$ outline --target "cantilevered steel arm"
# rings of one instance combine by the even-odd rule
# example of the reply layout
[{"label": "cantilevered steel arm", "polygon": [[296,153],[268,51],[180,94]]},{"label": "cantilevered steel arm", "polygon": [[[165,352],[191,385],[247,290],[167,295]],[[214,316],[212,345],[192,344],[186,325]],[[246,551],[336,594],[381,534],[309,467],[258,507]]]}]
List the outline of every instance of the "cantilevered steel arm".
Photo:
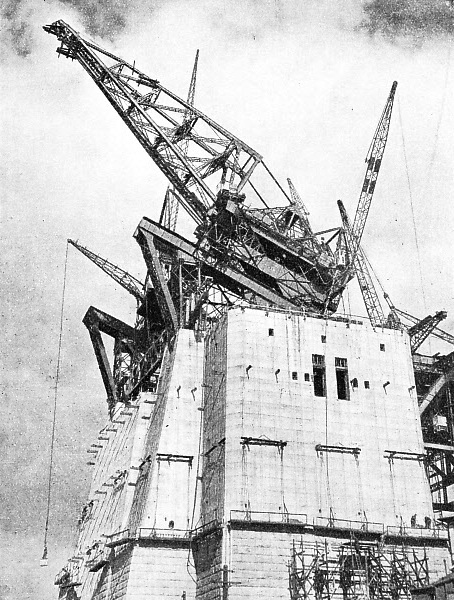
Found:
[{"label": "cantilevered steel arm", "polygon": [[[259,154],[234,135],[172,92],[166,89],[156,80],[141,72],[134,66],[84,39],[62,20],[43,27],[45,31],[54,35],[62,42],[57,51],[66,57],[77,60],[91,77],[150,156],[175,188],[184,207],[197,223],[203,222],[208,208],[214,201],[216,186],[206,180],[217,171],[221,171],[223,180],[241,190],[262,158]],[[186,155],[181,146],[188,142],[189,146]]]},{"label": "cantilevered steel arm", "polygon": [[134,329],[123,322],[92,306],[87,311],[83,319],[83,323],[87,327],[93,347],[107,396],[107,400],[110,414],[112,414],[113,409],[118,399],[115,382],[102,338],[101,332],[105,333],[115,339],[125,338],[133,340],[135,336]]}]

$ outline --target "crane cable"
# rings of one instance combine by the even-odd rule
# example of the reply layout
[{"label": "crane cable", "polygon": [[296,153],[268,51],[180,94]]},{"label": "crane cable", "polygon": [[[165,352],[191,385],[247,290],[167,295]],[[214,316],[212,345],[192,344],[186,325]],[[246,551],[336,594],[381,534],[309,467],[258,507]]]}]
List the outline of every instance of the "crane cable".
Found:
[{"label": "crane cable", "polygon": [[66,283],[68,255],[69,244],[67,241],[66,248],[62,295],[60,315],[60,324],[57,361],[54,394],[52,426],[48,479],[47,494],[47,502],[46,517],[44,533],[43,553],[41,561],[41,566],[48,566],[47,558],[48,558],[47,542],[48,536],[51,496],[52,477],[54,460],[54,453],[56,424],[57,404],[61,357],[62,337],[63,325],[64,307]]},{"label": "crane cable", "polygon": [[420,250],[415,217],[412,191],[409,173],[405,141],[401,109],[400,100],[398,96],[398,109],[401,133],[403,153],[404,158],[409,195],[411,212],[414,235],[415,241],[418,264],[421,288],[421,293],[425,310],[427,309],[424,288],[422,271]]},{"label": "crane cable", "polygon": [[438,141],[440,128],[445,106],[449,80],[449,76],[451,60],[452,44],[449,40],[448,53],[446,63],[446,67],[443,91],[438,119],[436,124],[435,139],[430,159],[425,185],[423,189],[423,199],[426,195],[427,189],[428,189],[434,163],[437,152]]}]

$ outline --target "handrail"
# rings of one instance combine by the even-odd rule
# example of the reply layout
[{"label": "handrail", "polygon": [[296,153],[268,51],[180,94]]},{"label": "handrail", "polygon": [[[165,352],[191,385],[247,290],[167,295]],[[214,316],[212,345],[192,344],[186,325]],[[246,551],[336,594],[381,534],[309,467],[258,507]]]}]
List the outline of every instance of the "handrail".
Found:
[{"label": "handrail", "polygon": [[307,514],[301,514],[282,512],[249,511],[241,510],[230,510],[230,519],[237,521],[259,522],[266,523],[282,523],[307,524]]},{"label": "handrail", "polygon": [[192,530],[186,529],[172,529],[150,528],[139,528],[137,539],[189,539]]}]

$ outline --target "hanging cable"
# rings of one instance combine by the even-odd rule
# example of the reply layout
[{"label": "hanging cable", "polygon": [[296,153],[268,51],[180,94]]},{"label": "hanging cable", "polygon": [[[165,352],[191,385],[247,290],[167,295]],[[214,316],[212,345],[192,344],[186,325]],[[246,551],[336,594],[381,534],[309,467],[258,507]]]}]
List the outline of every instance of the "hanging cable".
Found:
[{"label": "hanging cable", "polygon": [[60,317],[60,325],[58,347],[56,373],[54,392],[54,398],[50,454],[47,493],[47,502],[46,517],[44,535],[43,553],[40,566],[48,566],[48,552],[47,545],[49,522],[51,499],[51,491],[53,467],[56,424],[58,389],[60,370],[62,341],[63,323],[67,268],[69,243],[67,241],[66,248],[64,270],[63,284]]},{"label": "hanging cable", "polygon": [[437,151],[439,132],[444,111],[449,79],[449,74],[451,58],[452,45],[450,41],[448,42],[448,51],[442,96],[441,101],[439,114],[436,126],[435,139],[429,163],[425,185],[423,189],[422,197],[425,198],[429,184]]},{"label": "hanging cable", "polygon": [[406,171],[406,175],[409,192],[409,195],[414,235],[416,247],[419,271],[421,287],[424,309],[427,310],[426,304],[426,300],[424,290],[420,251],[415,218],[411,186],[409,174],[408,165],[405,142],[404,132],[401,111],[400,100],[398,96],[398,107],[399,117],[401,132],[403,152]]}]

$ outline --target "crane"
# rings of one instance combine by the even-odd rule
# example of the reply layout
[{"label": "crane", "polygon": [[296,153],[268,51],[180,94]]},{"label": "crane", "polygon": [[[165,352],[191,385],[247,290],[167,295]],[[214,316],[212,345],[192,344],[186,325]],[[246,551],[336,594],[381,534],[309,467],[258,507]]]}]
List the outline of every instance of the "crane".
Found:
[{"label": "crane", "polygon": [[[208,264],[206,276],[212,277],[213,285],[228,285],[228,291],[245,300],[272,304],[282,308],[302,309],[319,314],[327,310],[333,312],[336,306],[327,299],[336,271],[335,257],[331,249],[314,235],[308,240],[304,219],[293,219],[288,227],[286,220],[294,205],[289,196],[265,164],[261,155],[247,144],[192,105],[179,97],[156,80],[129,63],[83,38],[62,20],[43,28],[58,38],[61,44],[57,52],[80,63],[103,93],[151,158],[169,180],[172,194],[196,223],[197,246],[190,250],[191,259]],[[260,203],[265,208],[253,208],[245,203],[247,190],[252,200]],[[163,303],[170,302],[165,286],[158,282]],[[141,244],[142,251],[147,253],[149,260],[155,251],[146,244]],[[258,183],[251,178],[259,166],[262,172]],[[174,310],[169,306],[168,319],[175,325]],[[285,200],[285,206],[275,206],[275,196]],[[181,246],[182,238],[176,236],[171,242]],[[164,235],[161,229],[157,229],[153,236]]]},{"label": "crane", "polygon": [[[433,335],[439,339],[451,344],[454,345],[454,335],[450,334],[437,326],[440,321],[444,319],[447,315],[444,310],[439,312],[443,315],[437,323],[434,321],[438,319],[437,315],[440,313],[436,313],[435,317],[430,317],[433,321],[433,326],[429,334]],[[415,326],[422,322],[426,319],[419,319],[415,317],[407,312],[402,310],[395,307],[386,293],[385,297],[392,311],[403,317],[411,322]]]},{"label": "crane", "polygon": [[388,137],[395,92],[397,87],[397,82],[394,80],[384,109],[373,138],[365,161],[367,164],[366,172],[353,224],[352,231],[353,242],[352,255],[353,260],[361,241],[364,229],[371,204]]},{"label": "crane", "polygon": [[68,239],[68,243],[74,247],[87,257],[103,271],[107,274],[117,283],[135,297],[138,303],[142,302],[144,298],[143,285],[140,281],[122,269],[83,246],[74,240]]},{"label": "crane", "polygon": [[447,316],[447,311],[438,311],[433,316],[429,315],[412,326],[408,330],[411,340],[411,349],[413,355],[442,320],[444,320]]},{"label": "crane", "polygon": [[[390,325],[397,328],[401,326],[397,316],[399,313],[410,318],[414,324],[406,330],[410,337],[411,351],[414,355],[430,334],[435,332],[439,323],[448,316],[446,311],[439,311],[433,315],[429,315],[421,320],[412,317],[406,313],[397,309],[391,302],[387,293],[385,296],[391,309],[391,314],[395,318],[386,320],[371,276],[368,268],[366,258],[360,245],[358,245],[355,260],[355,270],[363,297],[368,315],[373,326],[383,326],[386,322]],[[347,239],[348,246],[352,248],[351,231],[351,226],[348,215],[341,200],[339,199],[338,204]],[[445,333],[445,339],[450,337],[450,341],[454,342],[454,336]]]},{"label": "crane", "polygon": [[365,266],[365,262],[361,256],[357,261],[357,256],[360,252],[360,244],[374,193],[387,142],[395,93],[398,82],[394,81],[375,132],[365,160],[367,167],[352,227],[348,222],[348,217],[342,203],[338,204],[345,228],[349,253],[349,265],[346,269],[339,272],[333,284],[332,293],[328,299],[338,305],[342,292],[356,270],[364,300],[373,325],[384,324],[384,317],[378,299]]},{"label": "crane", "polygon": [[[361,245],[356,245],[356,253],[353,258],[353,262],[356,274],[367,312],[370,320],[373,327],[383,326],[386,320],[371,276],[368,269],[367,264]],[[355,248],[354,236],[349,218],[345,208],[341,200],[338,200],[338,205],[343,225],[349,251],[351,257],[352,248]]]}]

